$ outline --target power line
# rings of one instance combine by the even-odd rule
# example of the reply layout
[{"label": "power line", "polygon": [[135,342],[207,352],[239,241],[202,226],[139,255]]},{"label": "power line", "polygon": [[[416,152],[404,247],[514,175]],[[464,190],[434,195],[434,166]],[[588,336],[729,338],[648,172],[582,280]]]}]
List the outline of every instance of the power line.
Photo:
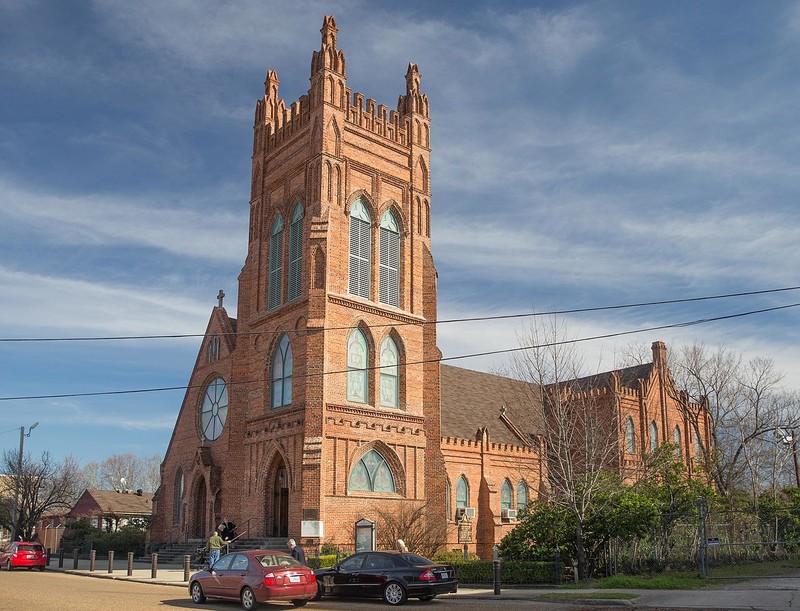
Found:
[{"label": "power line", "polygon": [[[370,328],[435,325],[455,323],[487,321],[584,313],[687,303],[768,294],[800,290],[800,285],[780,288],[706,296],[593,307],[577,308],[539,312],[534,312],[478,317],[470,317],[430,321],[386,323],[366,326]],[[46,342],[122,341],[127,340],[177,339],[205,337],[206,333],[196,334],[163,334],[151,335],[62,337],[38,338],[0,338],[1,343]],[[353,327],[311,327],[303,329],[222,333],[214,333],[218,336],[236,336],[263,335],[290,332],[318,332],[348,330]]]},{"label": "power line", "polygon": [[[563,340],[536,345],[519,347],[432,359],[427,359],[402,363],[402,366],[418,365],[486,356],[585,342],[674,328],[681,328],[764,313],[799,307],[800,303],[791,304],[690,321],[675,323],[568,340]],[[68,393],[48,395],[5,397],[0,397],[0,401],[33,400],[120,395],[182,390],[202,387],[199,385],[186,385],[180,386],[113,391],[104,391],[81,393]],[[325,371],[317,373],[307,373],[304,378],[348,373],[347,368],[346,370]],[[232,383],[240,385],[266,382],[265,378]],[[361,369],[362,371],[386,368],[388,366],[372,366]]]}]

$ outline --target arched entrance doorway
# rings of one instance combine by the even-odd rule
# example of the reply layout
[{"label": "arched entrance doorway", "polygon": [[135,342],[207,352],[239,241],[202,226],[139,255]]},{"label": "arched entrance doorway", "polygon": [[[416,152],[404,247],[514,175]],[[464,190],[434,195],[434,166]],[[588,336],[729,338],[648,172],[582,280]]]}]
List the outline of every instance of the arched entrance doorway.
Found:
[{"label": "arched entrance doorway", "polygon": [[192,526],[190,536],[194,538],[204,538],[207,536],[206,515],[207,494],[205,480],[201,476],[198,483],[195,487],[195,492],[192,499]]},{"label": "arched entrance doorway", "polygon": [[271,471],[275,474],[265,492],[266,496],[265,500],[266,518],[266,532],[268,536],[279,537],[288,537],[288,505],[289,495],[288,474],[285,464],[279,455],[274,462]]}]

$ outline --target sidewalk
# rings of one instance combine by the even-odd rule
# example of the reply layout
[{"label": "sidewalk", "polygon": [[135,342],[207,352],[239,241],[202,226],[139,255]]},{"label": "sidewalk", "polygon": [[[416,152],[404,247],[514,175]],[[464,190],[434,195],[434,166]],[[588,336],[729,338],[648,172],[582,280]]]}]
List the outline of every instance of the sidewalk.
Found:
[{"label": "sidewalk", "polygon": [[[636,595],[635,600],[579,598],[581,594],[602,593],[606,595],[614,591],[593,589],[533,588],[501,588],[501,594],[495,595],[491,587],[459,587],[458,593],[446,595],[441,598],[461,598],[499,602],[504,600],[531,601],[552,610],[583,608],[604,609],[627,608],[635,609],[688,610],[708,609],[780,611],[800,608],[800,577],[768,578],[732,583],[721,581],[713,587],[696,590],[617,590],[617,592]],[[58,558],[53,556],[47,570],[90,577],[123,580],[154,584],[176,586],[188,590],[188,582],[185,578],[183,566],[170,565],[158,566],[154,578],[150,562],[134,562],[129,576],[127,558],[115,559],[112,572],[109,572],[108,558],[97,558],[93,572],[88,559],[80,559],[75,570],[73,557],[65,557],[62,568],[58,568]],[[541,595],[554,594],[578,598],[554,600],[541,600]],[[189,575],[193,574],[198,569],[191,569]]]}]

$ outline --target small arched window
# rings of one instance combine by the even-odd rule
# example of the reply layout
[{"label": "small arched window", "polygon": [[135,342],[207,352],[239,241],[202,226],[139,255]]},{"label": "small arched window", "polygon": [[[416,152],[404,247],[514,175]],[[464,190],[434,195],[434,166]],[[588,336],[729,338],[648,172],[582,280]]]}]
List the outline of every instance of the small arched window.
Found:
[{"label": "small arched window", "polygon": [[700,461],[702,457],[702,449],[700,435],[697,430],[695,433],[695,457],[697,461]]},{"label": "small arched window", "polygon": [[469,497],[469,485],[465,476],[461,474],[456,486],[456,508],[464,507],[468,507]]},{"label": "small arched window", "polygon": [[398,363],[399,359],[397,346],[391,337],[386,337],[381,344],[380,357],[380,406],[396,408],[399,404],[399,376]]},{"label": "small arched window", "polygon": [[381,454],[372,448],[358,460],[351,471],[348,487],[350,491],[388,492],[393,494],[396,490],[394,477],[387,462]]},{"label": "small arched window", "polygon": [[658,447],[658,428],[656,422],[652,420],[650,427],[650,448],[652,453],[655,453]]},{"label": "small arched window", "polygon": [[381,218],[379,235],[380,239],[379,284],[379,302],[397,307],[399,307],[399,290],[400,238],[399,228],[396,220],[391,211],[386,211]]},{"label": "small arched window", "polygon": [[283,255],[283,221],[280,214],[273,223],[270,234],[269,274],[268,287],[268,309],[272,309],[281,304],[281,287]]},{"label": "small arched window", "polygon": [[292,347],[287,334],[283,334],[275,349],[272,361],[271,390],[271,407],[275,408],[283,406],[290,405],[292,401],[292,381],[293,359]]},{"label": "small arched window", "polygon": [[502,483],[500,492],[501,510],[507,510],[512,508],[512,500],[513,502],[512,493],[512,486],[509,480],[505,479]]},{"label": "small arched window", "polygon": [[350,334],[348,338],[347,351],[347,400],[352,402],[363,403],[367,402],[368,379],[367,374],[368,351],[366,339],[360,329],[354,329]]},{"label": "small arched window", "polygon": [[290,224],[289,235],[289,268],[287,294],[287,300],[291,301],[295,299],[300,295],[302,284],[302,258],[303,251],[302,246],[303,238],[302,234],[303,228],[303,207],[298,203],[294,209]]},{"label": "small arched window", "polygon": [[523,481],[520,481],[517,486],[517,509],[520,510],[526,509],[527,505],[529,501],[529,492],[527,484]]},{"label": "small arched window", "polygon": [[681,460],[682,456],[681,441],[681,434],[680,430],[678,426],[676,426],[673,432],[673,439],[675,446],[675,455],[678,460]]},{"label": "small arched window", "polygon": [[361,200],[357,200],[353,205],[350,212],[349,277],[349,293],[366,299],[370,299],[371,238],[370,236],[371,218],[365,206]]},{"label": "small arched window", "polygon": [[626,420],[626,451],[631,454],[635,453],[635,433],[633,419],[629,416]]}]

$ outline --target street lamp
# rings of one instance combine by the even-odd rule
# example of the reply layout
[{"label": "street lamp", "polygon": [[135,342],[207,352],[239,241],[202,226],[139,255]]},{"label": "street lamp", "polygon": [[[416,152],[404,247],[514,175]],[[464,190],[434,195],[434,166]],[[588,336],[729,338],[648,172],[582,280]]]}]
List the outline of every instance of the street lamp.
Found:
[{"label": "street lamp", "polygon": [[19,524],[18,508],[19,500],[19,483],[22,476],[22,470],[24,443],[24,438],[29,437],[33,429],[37,427],[39,423],[38,421],[29,427],[26,435],[24,426],[20,426],[20,443],[18,461],[17,471],[15,479],[15,494],[12,515],[12,526],[11,541],[17,541],[17,532]]}]

